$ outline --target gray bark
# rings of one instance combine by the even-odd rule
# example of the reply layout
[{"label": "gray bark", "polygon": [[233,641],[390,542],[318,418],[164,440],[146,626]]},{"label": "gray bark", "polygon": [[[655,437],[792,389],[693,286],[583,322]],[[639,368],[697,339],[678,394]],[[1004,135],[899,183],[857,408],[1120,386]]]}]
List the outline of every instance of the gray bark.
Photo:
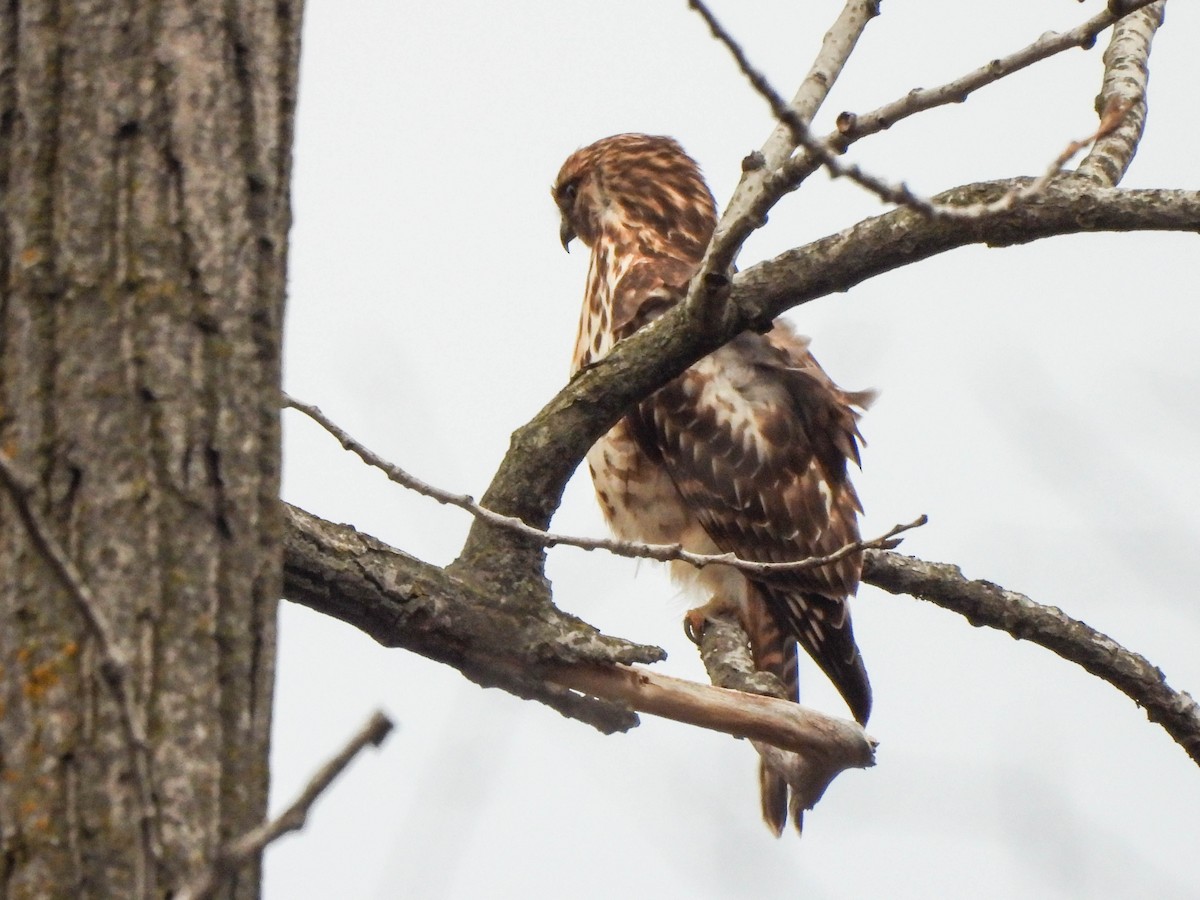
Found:
[{"label": "gray bark", "polygon": [[[129,660],[132,696],[146,723],[158,859],[145,859],[136,777],[94,633],[34,542],[8,493],[0,495],[0,896],[13,898],[164,896],[226,841],[259,823],[265,812],[276,606],[281,580],[278,401],[291,146],[301,3],[297,0],[187,0],[103,3],[42,1],[5,4],[0,20],[0,451],[32,479],[31,503],[48,523],[112,625],[115,654]],[[259,874],[254,866],[228,886],[226,896],[257,897]]]}]

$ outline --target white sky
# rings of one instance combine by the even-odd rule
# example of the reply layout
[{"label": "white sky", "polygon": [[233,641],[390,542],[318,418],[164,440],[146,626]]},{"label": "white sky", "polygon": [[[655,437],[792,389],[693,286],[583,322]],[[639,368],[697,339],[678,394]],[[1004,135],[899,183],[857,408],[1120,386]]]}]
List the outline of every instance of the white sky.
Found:
[{"label": "white sky", "polygon": [[[856,629],[877,695],[869,731],[881,741],[876,768],[842,775],[808,819],[805,837],[774,840],[759,822],[755,752],[744,742],[648,718],[632,733],[610,738],[406,652],[384,650],[346,625],[283,603],[272,804],[277,810],[377,706],[400,723],[383,750],[366,754],[315,808],[305,833],[280,841],[267,856],[267,898],[736,897],[1198,897],[1200,772],[1125,696],[1049,653],[926,604],[863,587],[854,608]],[[683,2],[308,2],[296,165],[285,385],[387,457],[440,487],[481,494],[516,429],[563,384],[583,290],[586,254],[561,252],[549,184],[569,152],[606,134],[636,130],[675,135],[703,165],[719,203],[731,195],[741,158],[770,133],[770,114]],[[961,249],[793,311],[827,370],[845,387],[882,389],[862,428],[869,443],[858,482],[870,535],[926,512],[932,519],[903,548],[1061,607],[1156,662],[1175,687],[1200,692],[1200,477],[1200,373],[1196,235],[1080,235],[1006,250]],[[1092,131],[1104,37],[1092,52],[1074,51],[857,145],[850,158],[929,193],[964,182],[1040,172],[1065,144]],[[888,0],[816,123],[823,130],[842,109],[866,111],[917,86],[933,86],[1096,13],[1103,0],[1013,0],[1007,4]],[[457,555],[468,517],[393,487],[292,413],[285,420],[285,497],[440,565]],[[654,566],[558,548],[548,565],[559,604],[609,632],[668,648],[667,673],[704,677],[679,623],[688,603]],[[1149,129],[1125,185],[1197,188],[1200,4],[1175,2],[1154,45]],[[784,95],[791,95],[841,4],[838,0],[723,0],[714,8]],[[884,210],[857,187],[818,176],[780,206],[740,259],[743,267]],[[604,534],[586,477],[575,477],[554,524],[559,531]],[[844,715],[832,687],[810,666],[802,683],[806,703]]]}]

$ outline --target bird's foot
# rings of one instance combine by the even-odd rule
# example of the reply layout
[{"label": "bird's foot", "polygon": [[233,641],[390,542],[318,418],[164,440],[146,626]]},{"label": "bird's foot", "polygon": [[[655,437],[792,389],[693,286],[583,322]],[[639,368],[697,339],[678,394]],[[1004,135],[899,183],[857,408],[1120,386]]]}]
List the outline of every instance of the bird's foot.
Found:
[{"label": "bird's foot", "polygon": [[699,647],[708,623],[708,618],[705,606],[689,610],[684,616],[683,625],[686,637]]}]

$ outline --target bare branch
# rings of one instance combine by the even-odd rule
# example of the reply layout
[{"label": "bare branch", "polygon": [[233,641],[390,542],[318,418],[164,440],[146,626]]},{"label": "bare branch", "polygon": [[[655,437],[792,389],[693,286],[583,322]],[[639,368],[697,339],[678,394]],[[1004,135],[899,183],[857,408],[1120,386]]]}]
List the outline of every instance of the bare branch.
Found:
[{"label": "bare branch", "polygon": [[[767,174],[767,183],[773,187],[760,198],[755,219],[761,221],[769,209],[783,194],[792,189],[810,172],[813,163],[825,167],[832,177],[845,177],[873,193],[882,200],[913,209],[928,217],[955,220],[972,220],[1004,212],[1044,191],[1051,178],[1060,171],[1066,160],[1052,165],[1048,173],[1009,196],[1002,197],[987,205],[965,208],[939,203],[915,193],[905,182],[890,182],[840,158],[834,142],[816,138],[807,125],[774,89],[764,75],[752,66],[741,47],[723,27],[702,0],[690,0],[689,5],[705,19],[715,38],[727,47],[744,75],[758,93],[767,101],[776,117],[788,128],[795,144],[807,152],[792,166]],[[1128,4],[1122,4],[1122,16],[1155,0],[1134,0]],[[1111,124],[1111,110],[1105,110],[1105,122],[1110,124],[1106,131],[1103,124],[1100,133],[1110,133],[1120,121]],[[1120,16],[1108,9],[1096,19],[1104,19],[1109,25]],[[1080,45],[1078,40],[1066,42],[1062,48]],[[1094,35],[1084,29],[1085,40],[1094,40]],[[1079,147],[1068,155],[1068,160],[1078,152]]]},{"label": "bare branch", "polygon": [[311,807],[367,745],[380,746],[394,727],[392,721],[378,710],[334,757],[318,770],[298,797],[278,816],[262,824],[220,849],[209,868],[192,883],[182,888],[176,896],[177,900],[204,900],[213,896],[225,881],[245,865],[258,858],[267,845],[290,832],[304,828]]},{"label": "bare branch", "polygon": [[367,448],[334,422],[317,407],[284,395],[283,405],[305,414],[337,439],[346,450],[355,454],[366,464],[383,472],[389,480],[424,496],[461,509],[478,519],[527,537],[545,547],[562,545],[590,551],[603,551],[620,557],[684,562],[699,568],[717,564],[759,575],[777,574],[806,570],[836,562],[852,554],[868,548],[891,549],[898,534],[926,525],[928,518],[923,515],[906,524],[898,524],[879,537],[851,542],[826,555],[785,562],[758,562],[742,559],[733,554],[701,554],[688,551],[679,544],[655,544],[599,538],[587,538],[551,532],[535,528],[516,518],[502,515],[481,506],[467,495],[454,494],[426,483]]},{"label": "bare branch", "polygon": [[[916,194],[903,183],[891,184],[853,164],[843,163],[832,149],[812,134],[807,123],[784,101],[765,76],[752,65],[741,47],[724,28],[702,0],[689,0],[689,5],[704,18],[714,37],[730,51],[743,74],[755,89],[767,102],[776,118],[788,129],[794,146],[803,147],[812,158],[827,169],[833,177],[846,177],[887,201],[914,208],[931,217],[944,214],[931,201]],[[770,206],[761,209],[755,219],[761,222]],[[771,206],[785,191],[776,191]],[[758,165],[769,166],[765,155]],[[767,182],[772,182],[772,170],[768,169]]]},{"label": "bare branch", "polygon": [[134,802],[138,813],[142,860],[139,881],[149,896],[154,864],[163,856],[157,803],[153,785],[150,750],[147,738],[144,713],[133,694],[134,679],[130,663],[115,641],[113,629],[103,607],[34,504],[34,482],[4,451],[0,449],[0,479],[9,494],[31,540],[60,580],[96,642],[100,658],[99,672],[116,705],[135,785]]},{"label": "bare branch", "polygon": [[[880,13],[880,0],[848,0],[840,15],[823,37],[821,49],[792,100],[791,107],[802,120],[810,122],[824,102],[869,22]],[[762,150],[769,168],[773,168],[795,150],[795,145],[784,141],[791,135],[782,123]],[[776,143],[780,149],[775,153]]]},{"label": "bare branch", "polygon": [[874,551],[866,554],[862,580],[895,594],[908,594],[959,613],[976,626],[984,625],[1005,631],[1015,638],[1035,642],[1118,688],[1146,711],[1149,719],[1161,725],[1195,762],[1200,765],[1200,705],[1189,694],[1169,688],[1161,671],[1143,657],[1124,648],[1109,637],[1053,607],[1038,604],[1026,596],[985,581],[966,579],[957,566],[923,561],[895,553]]},{"label": "bare branch", "polygon": [[[880,12],[878,0],[849,0],[825,37],[818,55],[788,110],[760,151],[752,154],[743,161],[743,174],[719,221],[697,275],[693,279],[685,303],[704,317],[720,304],[725,295],[715,287],[732,267],[741,248],[752,232],[765,223],[767,213],[788,189],[774,184],[776,170],[796,149],[795,124],[800,123],[800,132],[808,133],[804,124],[820,107],[869,21]],[[716,34],[724,34],[735,53],[748,66],[745,56],[703,4],[693,4]],[[755,74],[765,84],[765,77]]]},{"label": "bare branch", "polygon": [[[854,748],[857,739],[814,737],[798,719],[776,720],[776,705],[748,706],[737,696],[738,709],[725,713],[720,701],[696,685],[674,692],[674,681],[625,666],[637,653],[603,655],[587,648],[602,645],[631,647],[565,615],[561,626],[535,622],[523,630],[505,622],[526,620],[526,610],[488,607],[493,598],[444,570],[420,562],[369,537],[290,507],[285,559],[285,596],[356,626],[385,646],[404,647],[453,666],[478,682],[543,702],[608,732],[635,726],[629,707],[766,742],[786,750],[806,752],[832,743]],[[863,581],[893,593],[906,593],[958,612],[977,625],[987,625],[1039,644],[1110,683],[1132,698],[1200,764],[1200,706],[1185,693],[1172,690],[1153,664],[1064,613],[987,582],[966,580],[957,568],[882,551],[866,551]],[[780,688],[746,659],[745,636],[735,624],[713,619],[706,624],[701,653],[714,683],[771,697]],[[646,662],[663,657],[644,650],[640,653]]]},{"label": "bare branch", "polygon": [[1158,27],[1162,24],[1165,11],[1165,0],[1160,0],[1117,22],[1104,58],[1105,68],[1102,88],[1097,100],[1098,109],[1106,109],[1121,103],[1130,109],[1119,129],[1099,140],[1077,169],[1078,174],[1091,178],[1098,183],[1112,185],[1118,184],[1131,163],[1142,135],[1147,113],[1148,59],[1151,43]]}]

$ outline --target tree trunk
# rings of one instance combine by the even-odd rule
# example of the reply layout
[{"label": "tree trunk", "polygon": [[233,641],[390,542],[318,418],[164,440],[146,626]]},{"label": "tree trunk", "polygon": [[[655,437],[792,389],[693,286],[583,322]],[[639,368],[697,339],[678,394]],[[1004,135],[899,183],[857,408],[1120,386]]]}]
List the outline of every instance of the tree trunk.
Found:
[{"label": "tree trunk", "polygon": [[[120,0],[105,3],[21,0],[0,7],[0,454],[29,480],[28,504],[73,563],[113,636],[110,654],[85,616],[86,606],[53,568],[14,492],[0,489],[0,898],[163,897],[205,863],[219,845],[262,821],[266,806],[277,599],[280,589],[279,425],[280,348],[289,208],[288,191],[302,0]],[[112,659],[127,661],[129,704],[149,735],[142,776],[114,688]],[[251,866],[223,896],[257,897],[259,872]]]}]

